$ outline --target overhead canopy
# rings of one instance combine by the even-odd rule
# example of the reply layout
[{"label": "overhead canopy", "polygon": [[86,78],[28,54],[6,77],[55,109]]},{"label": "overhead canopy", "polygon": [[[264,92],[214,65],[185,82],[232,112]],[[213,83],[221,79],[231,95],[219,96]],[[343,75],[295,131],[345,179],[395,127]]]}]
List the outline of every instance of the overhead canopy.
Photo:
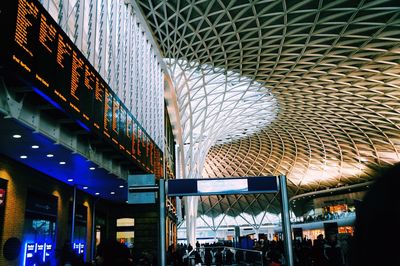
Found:
[{"label": "overhead canopy", "polygon": [[[150,0],[139,2],[164,57],[169,60],[183,60],[201,67],[210,66],[258,82],[271,96],[255,102],[255,110],[264,111],[262,100],[269,107],[275,100],[278,107],[272,109],[263,126],[238,136],[218,135],[210,147],[201,152],[208,152],[201,170],[203,177],[287,175],[291,195],[304,192],[369,180],[373,167],[400,162],[400,2],[396,0],[390,1],[327,1],[319,0],[287,1],[283,0],[249,1],[209,1]],[[275,201],[274,196],[254,195],[256,196],[202,197],[199,212],[211,216],[225,213],[234,216],[244,211],[256,216]],[[187,116],[197,117],[197,109],[208,112],[213,105],[206,101],[201,102],[202,107],[188,112],[187,105],[199,102],[190,90],[196,87],[191,85],[188,91],[177,90],[182,127],[187,136],[195,132],[203,132]],[[224,125],[224,129],[237,128],[240,123],[247,123],[246,118],[236,119],[234,115]],[[218,98],[219,107],[224,105],[226,98]],[[216,127],[222,120],[212,120]],[[193,139],[187,138],[186,142],[190,146]],[[199,95],[206,97],[211,96],[207,92]],[[209,91],[205,82],[203,91]],[[217,142],[228,137],[229,141]]]}]

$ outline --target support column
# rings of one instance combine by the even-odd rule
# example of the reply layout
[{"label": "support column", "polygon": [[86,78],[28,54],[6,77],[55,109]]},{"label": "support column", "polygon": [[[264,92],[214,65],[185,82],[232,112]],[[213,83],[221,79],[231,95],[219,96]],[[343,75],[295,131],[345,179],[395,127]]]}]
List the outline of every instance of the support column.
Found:
[{"label": "support column", "polygon": [[190,243],[194,248],[196,241],[196,224],[198,205],[198,197],[196,196],[187,196],[189,197],[185,197],[185,211],[186,215],[185,220],[186,220],[187,240],[188,244]]},{"label": "support column", "polygon": [[282,229],[284,237],[285,252],[286,264],[288,266],[294,266],[293,254],[292,243],[292,239],[290,219],[289,206],[288,196],[287,191],[287,187],[286,176],[282,175],[279,176],[280,188],[281,197],[282,217]]}]

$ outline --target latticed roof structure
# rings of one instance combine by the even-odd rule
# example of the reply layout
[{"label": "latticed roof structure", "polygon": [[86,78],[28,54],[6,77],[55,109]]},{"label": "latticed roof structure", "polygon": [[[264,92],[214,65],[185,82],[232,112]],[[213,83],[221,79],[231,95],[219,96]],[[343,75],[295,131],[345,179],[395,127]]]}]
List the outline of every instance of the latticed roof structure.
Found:
[{"label": "latticed roof structure", "polygon": [[[148,0],[139,2],[163,54],[170,67],[172,80],[177,82],[175,86],[183,131],[183,142],[187,145],[185,161],[187,172],[205,177],[250,176],[284,174],[288,177],[291,195],[346,184],[368,181],[373,167],[400,162],[400,1],[386,1],[304,0],[300,1],[276,0],[245,1],[241,0],[224,1],[220,0],[189,1]],[[202,197],[199,213],[214,217],[222,213],[232,216],[245,212],[255,216],[274,205],[275,195],[248,195],[223,197]],[[217,78],[215,73],[219,73],[218,79],[224,84],[215,89],[208,80]],[[209,141],[195,158],[197,144],[202,145],[204,140]],[[184,87],[176,78],[187,75]],[[235,109],[241,101],[249,102],[240,109]],[[197,82],[186,82],[193,79],[193,73],[197,73]],[[248,85],[234,86],[239,81]]]}]

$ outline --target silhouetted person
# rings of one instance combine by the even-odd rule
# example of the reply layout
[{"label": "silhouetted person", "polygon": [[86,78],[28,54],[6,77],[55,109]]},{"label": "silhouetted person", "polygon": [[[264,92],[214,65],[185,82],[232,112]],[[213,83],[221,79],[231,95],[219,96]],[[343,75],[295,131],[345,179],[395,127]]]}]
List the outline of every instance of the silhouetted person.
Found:
[{"label": "silhouetted person", "polygon": [[314,244],[312,250],[312,257],[313,265],[316,266],[326,266],[327,263],[326,260],[324,253],[324,249],[325,241],[322,234],[320,234],[314,242]]},{"label": "silhouetted person", "polygon": [[[400,260],[398,240],[400,239],[400,211],[399,213],[400,199],[399,195],[400,187],[400,164],[395,165],[380,171],[376,176],[376,180],[369,191],[366,194],[361,204],[357,207],[354,240],[352,247],[352,266],[379,265],[400,265]],[[376,230],[383,230],[378,234]]]},{"label": "silhouetted person", "polygon": [[193,250],[193,248],[189,242],[187,249],[189,253]]},{"label": "silhouetted person", "polygon": [[344,264],[344,257],[342,248],[338,242],[336,233],[331,233],[327,235],[327,238],[324,247],[324,255],[327,261],[327,266],[343,266]]},{"label": "silhouetted person", "polygon": [[125,245],[118,242],[114,240],[109,240],[99,244],[97,252],[96,261],[96,265],[107,266],[128,266],[133,265],[133,260],[130,254],[129,250]]},{"label": "silhouetted person", "polygon": [[194,253],[195,265],[201,265],[203,263],[200,255],[199,251],[195,250]]},{"label": "silhouetted person", "polygon": [[206,266],[210,266],[212,262],[212,255],[211,250],[210,248],[206,248],[205,251],[204,258]]},{"label": "silhouetted person", "polygon": [[226,265],[232,265],[233,261],[233,257],[234,255],[230,249],[228,249],[230,248],[226,249],[225,256],[225,261]]},{"label": "silhouetted person", "polygon": [[71,242],[68,240],[66,241],[65,241],[61,251],[60,258],[60,265],[63,266],[79,266],[83,265],[83,261],[76,253],[73,249],[72,246]]},{"label": "silhouetted person", "polygon": [[223,265],[222,264],[223,260],[223,256],[221,251],[222,250],[218,248],[215,255],[215,262],[217,266]]},{"label": "silhouetted person", "polygon": [[280,262],[281,256],[281,254],[276,250],[272,250],[268,255],[268,266],[281,266],[281,260]]}]

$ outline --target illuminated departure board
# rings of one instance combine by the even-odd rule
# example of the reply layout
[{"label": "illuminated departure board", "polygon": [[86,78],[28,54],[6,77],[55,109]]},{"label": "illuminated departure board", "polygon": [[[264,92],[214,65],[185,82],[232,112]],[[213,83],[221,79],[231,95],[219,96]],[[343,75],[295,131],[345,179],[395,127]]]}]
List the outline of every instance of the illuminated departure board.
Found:
[{"label": "illuminated departure board", "polygon": [[121,101],[90,63],[37,0],[19,0],[17,1],[0,1],[0,16],[2,25],[8,25],[1,32],[0,56],[1,64],[8,67],[10,75],[15,75],[30,85],[39,89],[66,112],[87,126],[90,130],[99,135],[148,173],[154,173],[158,177],[162,176],[162,152]]}]

